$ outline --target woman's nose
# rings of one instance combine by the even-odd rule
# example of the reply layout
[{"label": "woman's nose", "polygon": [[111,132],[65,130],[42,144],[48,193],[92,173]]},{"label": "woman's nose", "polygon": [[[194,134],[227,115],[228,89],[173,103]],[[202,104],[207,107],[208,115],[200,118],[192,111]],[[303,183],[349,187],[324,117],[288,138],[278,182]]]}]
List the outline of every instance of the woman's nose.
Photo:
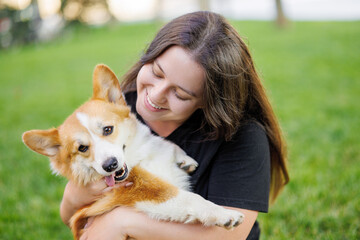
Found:
[{"label": "woman's nose", "polygon": [[166,98],[167,88],[166,83],[162,82],[153,86],[152,90],[151,88],[150,96],[151,100],[155,102],[156,103],[162,104],[166,102]]}]

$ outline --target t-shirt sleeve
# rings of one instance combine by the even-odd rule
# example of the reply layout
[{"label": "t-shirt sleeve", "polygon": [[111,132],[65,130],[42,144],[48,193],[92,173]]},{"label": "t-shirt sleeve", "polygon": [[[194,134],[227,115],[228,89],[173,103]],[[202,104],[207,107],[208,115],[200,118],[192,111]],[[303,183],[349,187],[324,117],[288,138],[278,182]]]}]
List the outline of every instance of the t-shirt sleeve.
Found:
[{"label": "t-shirt sleeve", "polygon": [[225,142],[221,145],[212,164],[209,179],[208,199],[216,204],[264,212],[268,211],[269,194],[270,184],[270,156],[269,143],[265,131],[257,123],[250,123],[242,126],[231,141]]}]

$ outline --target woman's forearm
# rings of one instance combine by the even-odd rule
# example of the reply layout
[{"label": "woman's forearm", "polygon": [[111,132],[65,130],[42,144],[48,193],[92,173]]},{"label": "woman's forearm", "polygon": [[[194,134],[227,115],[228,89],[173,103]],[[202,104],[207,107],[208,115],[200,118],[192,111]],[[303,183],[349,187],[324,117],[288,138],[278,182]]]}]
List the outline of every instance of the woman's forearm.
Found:
[{"label": "woman's forearm", "polygon": [[63,198],[63,199],[60,206],[60,215],[62,220],[65,224],[69,226],[69,222],[71,218],[76,211],[77,209],[71,204],[70,204],[68,200]]},{"label": "woman's forearm", "polygon": [[222,240],[224,239],[228,240],[235,239],[233,240],[246,239],[257,217],[258,212],[254,211],[240,209],[245,215],[245,221],[233,230],[228,230],[218,227],[206,227],[200,224],[187,224],[154,220],[142,213],[139,213],[136,220],[131,221],[126,230],[128,235],[138,240],[165,240],[202,239],[213,240],[218,239]]}]

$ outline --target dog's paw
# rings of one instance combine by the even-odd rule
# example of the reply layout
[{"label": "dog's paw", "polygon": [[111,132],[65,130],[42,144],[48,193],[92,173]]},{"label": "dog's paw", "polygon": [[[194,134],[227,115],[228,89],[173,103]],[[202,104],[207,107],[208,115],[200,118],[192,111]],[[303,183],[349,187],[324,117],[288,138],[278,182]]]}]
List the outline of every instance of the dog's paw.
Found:
[{"label": "dog's paw", "polygon": [[241,212],[233,210],[225,209],[224,208],[221,212],[219,211],[215,211],[217,212],[216,216],[208,217],[207,221],[204,222],[205,225],[214,225],[225,228],[229,230],[230,230],[236,227],[244,221],[244,216]]},{"label": "dog's paw", "polygon": [[229,210],[233,212],[229,214],[230,215],[226,217],[219,223],[215,225],[222,227],[223,227],[230,230],[236,227],[244,221],[244,215],[240,212],[233,210]]},{"label": "dog's paw", "polygon": [[177,164],[179,167],[180,168],[184,170],[185,172],[190,173],[194,172],[198,166],[198,164],[195,160],[188,156],[184,156],[180,159],[178,159]]}]

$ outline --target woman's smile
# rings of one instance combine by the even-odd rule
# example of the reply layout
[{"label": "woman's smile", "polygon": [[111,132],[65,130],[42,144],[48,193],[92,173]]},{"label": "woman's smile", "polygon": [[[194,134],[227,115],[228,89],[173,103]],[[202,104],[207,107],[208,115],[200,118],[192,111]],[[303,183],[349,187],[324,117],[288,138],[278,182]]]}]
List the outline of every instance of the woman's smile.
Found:
[{"label": "woman's smile", "polygon": [[159,106],[152,102],[149,96],[147,90],[146,92],[146,98],[144,98],[144,102],[145,106],[151,111],[156,112],[162,111],[167,109],[165,108],[164,108],[160,106]]}]

